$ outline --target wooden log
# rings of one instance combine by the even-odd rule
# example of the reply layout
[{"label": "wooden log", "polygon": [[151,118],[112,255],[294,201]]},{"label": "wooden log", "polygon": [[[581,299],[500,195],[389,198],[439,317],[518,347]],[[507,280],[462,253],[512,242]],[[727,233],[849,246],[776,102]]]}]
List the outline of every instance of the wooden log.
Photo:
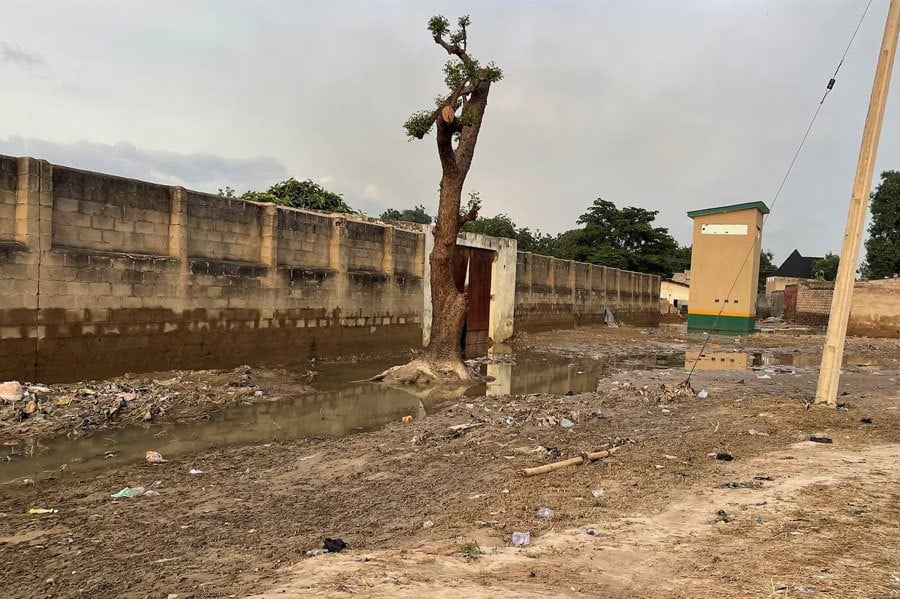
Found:
[{"label": "wooden log", "polygon": [[477,422],[475,423],[469,423],[454,425],[448,427],[448,431],[452,436],[457,436],[471,429],[482,426],[486,423],[482,422]]},{"label": "wooden log", "polygon": [[620,447],[612,447],[611,449],[595,452],[585,453],[578,457],[540,466],[524,469],[519,471],[519,475],[525,477],[529,477],[554,471],[568,466],[581,464],[594,461],[611,455],[620,449]]}]

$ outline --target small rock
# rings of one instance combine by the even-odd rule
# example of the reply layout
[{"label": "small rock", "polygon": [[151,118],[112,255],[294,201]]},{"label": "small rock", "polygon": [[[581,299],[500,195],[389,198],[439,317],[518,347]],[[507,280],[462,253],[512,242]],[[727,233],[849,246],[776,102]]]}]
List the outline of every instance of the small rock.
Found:
[{"label": "small rock", "polygon": [[526,546],[530,544],[530,532],[512,532],[512,542],[513,546],[518,547]]},{"label": "small rock", "polygon": [[545,519],[549,519],[553,517],[555,513],[552,509],[545,507],[540,507],[536,513],[537,517]]},{"label": "small rock", "polygon": [[729,453],[725,452],[715,453],[715,459],[721,461],[733,461],[734,457]]},{"label": "small rock", "polygon": [[434,524],[431,520],[427,520],[423,522],[422,527],[424,529],[428,529],[433,528]]}]

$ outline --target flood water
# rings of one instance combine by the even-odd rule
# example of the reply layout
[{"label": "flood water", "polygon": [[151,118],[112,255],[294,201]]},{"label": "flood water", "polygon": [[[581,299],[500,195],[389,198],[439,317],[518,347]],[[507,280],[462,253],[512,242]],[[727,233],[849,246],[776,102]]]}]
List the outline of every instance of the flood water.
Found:
[{"label": "flood water", "polygon": [[[144,427],[134,426],[97,432],[78,439],[58,439],[35,444],[14,455],[4,456],[10,448],[0,449],[0,479],[0,483],[23,478],[40,479],[64,470],[66,474],[87,469],[142,460],[146,450],[156,450],[169,459],[215,447],[314,437],[331,437],[376,429],[407,416],[419,418],[441,407],[448,398],[420,397],[402,390],[362,381],[404,360],[399,358],[394,360],[318,366],[314,393],[283,397],[247,406],[238,406],[212,414],[209,419]],[[494,380],[479,383],[459,393],[463,396],[476,397],[541,393],[556,394],[594,392],[601,379],[619,370],[690,369],[697,357],[697,351],[685,353],[673,352],[622,357],[588,358],[568,358],[550,354],[499,354],[481,364],[481,372]],[[695,370],[740,370],[770,366],[817,367],[819,356],[813,355],[705,351]],[[845,363],[871,364],[872,360],[855,360],[850,356]]]},{"label": "flood water", "polygon": [[[376,429],[407,416],[421,418],[444,402],[440,399],[420,397],[402,390],[362,381],[403,360],[319,365],[315,385],[319,391],[246,406],[236,406],[213,414],[206,420],[141,427],[135,426],[101,431],[76,439],[65,438],[36,443],[13,455],[0,454],[0,483],[20,478],[40,479],[62,471],[69,473],[92,468],[142,460],[147,450],[158,451],[168,459],[214,447],[313,437],[331,437]],[[502,356],[504,360],[481,365],[482,372],[496,380],[474,385],[463,392],[464,396],[580,392],[595,391],[600,379],[616,369],[646,369],[679,367],[684,354],[652,355],[598,360],[524,354],[517,356]]]}]

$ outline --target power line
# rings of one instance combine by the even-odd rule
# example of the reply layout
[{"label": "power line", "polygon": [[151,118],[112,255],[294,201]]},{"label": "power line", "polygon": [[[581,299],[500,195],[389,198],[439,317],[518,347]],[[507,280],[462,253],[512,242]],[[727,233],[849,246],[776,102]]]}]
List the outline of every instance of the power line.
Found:
[{"label": "power line", "polygon": [[[836,67],[832,76],[827,83],[825,91],[815,110],[773,198],[769,207],[769,213],[764,216],[763,223],[763,228],[771,215],[815,123],[818,117],[825,100],[832,90],[836,82],[838,74],[873,1],[868,0],[865,8]],[[692,376],[710,340],[712,334],[725,308],[724,303],[713,321],[698,355],[692,365],[684,384],[689,385]],[[749,259],[753,253],[754,247],[753,243],[745,257],[725,298],[729,299]]]}]

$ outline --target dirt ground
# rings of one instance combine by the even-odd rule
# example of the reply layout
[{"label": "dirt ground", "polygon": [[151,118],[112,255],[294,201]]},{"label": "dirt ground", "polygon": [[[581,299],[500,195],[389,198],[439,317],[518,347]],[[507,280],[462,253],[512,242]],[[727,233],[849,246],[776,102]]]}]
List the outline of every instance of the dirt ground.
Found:
[{"label": "dirt ground", "polygon": [[[695,372],[691,385],[709,394],[705,399],[678,392],[684,370],[619,371],[602,380],[596,393],[467,398],[440,403],[428,416],[341,438],[283,439],[252,445],[221,447],[152,467],[138,454],[131,464],[99,470],[60,474],[33,484],[11,484],[0,490],[0,588],[13,597],[422,597],[872,597],[900,597],[900,349],[898,340],[850,339],[846,352],[854,357],[841,379],[841,410],[810,406],[817,375],[813,366],[761,366],[754,370]],[[676,326],[656,330],[584,329],[527,335],[518,341],[520,349],[577,356],[684,351],[703,339]],[[743,339],[713,338],[716,351],[775,351],[814,360],[821,336],[766,333]],[[610,446],[621,446],[610,458],[527,478],[519,471]],[[109,495],[126,485],[153,488],[159,496],[114,500]],[[350,547],[340,554],[309,555],[327,537],[342,538]],[[513,548],[509,539],[514,531],[530,532],[531,545]],[[454,436],[447,427],[466,423],[481,425]],[[56,514],[29,515],[30,507],[56,508]],[[542,506],[554,510],[550,519],[536,516]],[[189,467],[201,468],[205,474],[189,475]]]}]

